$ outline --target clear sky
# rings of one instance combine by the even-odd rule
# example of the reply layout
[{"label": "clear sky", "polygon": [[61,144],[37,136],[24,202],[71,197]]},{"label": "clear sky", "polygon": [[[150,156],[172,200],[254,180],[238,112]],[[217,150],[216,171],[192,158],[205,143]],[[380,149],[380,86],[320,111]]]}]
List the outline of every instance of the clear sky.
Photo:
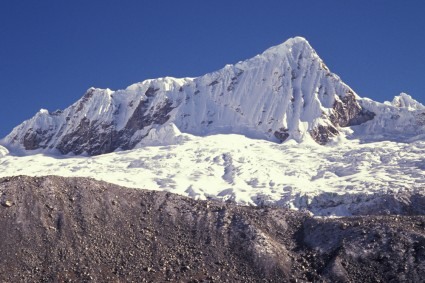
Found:
[{"label": "clear sky", "polygon": [[0,8],[0,137],[6,135],[14,126],[31,117],[42,107],[52,111],[65,108],[80,98],[90,86],[120,90],[133,83],[147,79],[167,76],[182,77],[198,76],[251,57],[294,36],[302,36],[306,38],[332,71],[337,74],[360,95],[380,101],[389,100],[403,91],[408,93],[421,102],[425,103],[425,91],[423,87],[425,80],[425,1],[421,0],[308,0],[217,0],[213,1],[191,0],[41,0],[1,0]]}]

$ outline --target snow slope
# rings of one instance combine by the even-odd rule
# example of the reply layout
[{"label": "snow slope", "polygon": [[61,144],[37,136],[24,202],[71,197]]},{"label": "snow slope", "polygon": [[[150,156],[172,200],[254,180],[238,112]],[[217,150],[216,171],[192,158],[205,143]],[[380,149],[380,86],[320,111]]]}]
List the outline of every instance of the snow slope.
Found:
[{"label": "snow slope", "polygon": [[354,136],[365,142],[383,140],[388,140],[406,142],[425,139],[425,107],[421,104],[406,94],[402,93],[400,96],[396,96],[391,104],[387,102],[383,103],[376,102],[370,99],[363,98],[358,101],[363,108],[375,113],[375,117],[365,123],[351,128],[354,132]]},{"label": "snow slope", "polygon": [[8,151],[5,147],[0,146],[0,158],[10,153]]},{"label": "snow slope", "polygon": [[78,101],[63,111],[50,113],[46,110],[41,110],[31,119],[16,127],[1,143],[12,149],[38,150],[45,152],[53,152],[96,155],[114,151],[118,149],[132,149],[144,144],[145,139],[152,141],[151,129],[158,131],[171,123],[175,124],[179,131],[200,136],[215,134],[241,134],[248,137],[280,142],[289,138],[299,142],[310,136],[320,144],[324,144],[339,134],[339,127],[362,123],[373,118],[373,114],[363,110],[358,102],[359,97],[334,74],[332,74],[306,40],[297,36],[248,60],[232,65],[227,65],[221,70],[196,78],[175,79],[170,77],[148,80],[131,85],[127,89],[116,91],[92,88]]},{"label": "snow slope", "polygon": [[397,213],[396,205],[386,206],[379,201],[389,201],[381,197],[391,196],[409,203],[412,196],[424,195],[423,188],[425,181],[425,140],[406,143],[387,141],[362,143],[358,140],[345,140],[331,146],[320,146],[310,139],[300,143],[289,141],[282,144],[235,135],[214,135],[203,137],[181,134],[179,144],[164,146],[147,146],[137,149],[89,157],[54,157],[41,154],[20,157],[9,155],[0,158],[0,177],[22,174],[34,176],[50,175],[71,176],[85,176],[129,187],[157,190],[163,190],[200,199],[209,198],[234,201],[241,204],[257,205],[266,203],[298,209],[307,209],[317,215],[342,215],[361,214],[379,208],[381,213],[387,209]]}]

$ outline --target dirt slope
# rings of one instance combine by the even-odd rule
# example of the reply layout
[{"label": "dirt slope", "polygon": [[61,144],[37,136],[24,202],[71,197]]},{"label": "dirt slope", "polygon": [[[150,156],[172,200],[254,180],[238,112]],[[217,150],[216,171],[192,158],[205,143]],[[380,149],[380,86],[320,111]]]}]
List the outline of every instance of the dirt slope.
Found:
[{"label": "dirt slope", "polygon": [[334,219],[318,219],[299,212],[273,208],[240,207],[232,204],[207,201],[197,201],[168,193],[129,189],[85,178],[37,177],[0,178],[0,282],[7,282],[187,282],[309,282],[314,281],[337,282],[421,282],[425,273],[425,216],[374,216]]}]

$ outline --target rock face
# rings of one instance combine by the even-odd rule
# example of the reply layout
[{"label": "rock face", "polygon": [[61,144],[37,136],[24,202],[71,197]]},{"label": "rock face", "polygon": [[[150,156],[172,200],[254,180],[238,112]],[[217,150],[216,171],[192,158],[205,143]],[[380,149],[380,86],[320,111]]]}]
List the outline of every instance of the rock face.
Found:
[{"label": "rock face", "polygon": [[320,144],[324,144],[339,134],[339,128],[362,123],[373,118],[374,114],[365,110],[358,102],[359,98],[338,76],[332,74],[305,39],[297,37],[269,49],[251,59],[232,65],[227,65],[221,70],[196,78],[177,79],[173,78],[164,78],[149,80],[129,86],[128,89],[115,91],[91,88],[81,99],[63,111],[49,112],[43,109],[31,119],[18,126],[1,142],[8,146],[27,150],[58,151],[63,154],[67,153],[96,155],[111,152],[118,149],[130,149],[143,145],[143,141],[152,129],[160,131],[160,126],[168,127],[173,123],[181,132],[197,135],[224,133],[242,134],[252,138],[257,138],[280,142],[290,139],[301,141],[309,135]]},{"label": "rock face", "polygon": [[168,193],[128,189],[89,179],[51,177],[35,178],[21,177],[0,179],[1,202],[10,201],[13,206],[0,206],[0,250],[0,281],[9,282],[131,282],[293,282],[420,282],[425,271],[425,216],[371,216],[331,219],[318,219],[299,212],[267,207],[259,208],[236,206],[229,203],[218,203],[210,201],[197,201]]}]

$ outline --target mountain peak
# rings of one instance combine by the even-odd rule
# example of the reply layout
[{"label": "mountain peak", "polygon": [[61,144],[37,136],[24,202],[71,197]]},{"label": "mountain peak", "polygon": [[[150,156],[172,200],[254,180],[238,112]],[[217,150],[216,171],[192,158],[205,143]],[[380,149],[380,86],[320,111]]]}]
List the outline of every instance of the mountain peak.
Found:
[{"label": "mountain peak", "polygon": [[49,111],[47,109],[41,108],[38,113],[39,114],[48,115],[49,113]]},{"label": "mountain peak", "polygon": [[290,38],[281,44],[288,45],[286,46],[291,47],[299,45],[306,45],[310,47],[311,49],[311,46],[307,40],[306,38],[299,36],[295,36],[297,37]]},{"label": "mountain peak", "polygon": [[264,50],[263,54],[267,54],[288,55],[288,54],[302,50],[314,53],[316,52],[314,50],[309,43],[305,38],[296,36],[298,37],[291,38],[280,44],[269,48],[265,51]]},{"label": "mountain peak", "polygon": [[155,144],[155,139],[161,139],[165,136],[174,138],[174,132],[180,132],[200,136],[215,134],[241,134],[250,138],[263,139],[276,142],[283,142],[291,139],[300,142],[311,136],[317,143],[324,144],[339,135],[341,127],[356,125],[372,119],[373,115],[363,110],[358,102],[359,96],[328,69],[304,37],[294,37],[279,45],[270,48],[260,55],[234,65],[229,65],[220,70],[195,78],[177,79],[168,77],[148,80],[132,85],[126,89],[113,92],[109,89],[103,90],[92,88],[78,101],[63,111],[42,115],[38,115],[16,127],[2,142],[8,146],[32,150],[50,151],[57,150],[64,154],[70,153],[96,155],[119,150],[133,149],[146,143]]},{"label": "mountain peak", "polygon": [[411,96],[406,93],[403,92],[399,95],[394,97],[394,98],[391,102],[387,102],[387,104],[389,104],[393,106],[401,108],[405,108],[409,110],[421,110],[425,109],[425,106],[411,97]]}]

